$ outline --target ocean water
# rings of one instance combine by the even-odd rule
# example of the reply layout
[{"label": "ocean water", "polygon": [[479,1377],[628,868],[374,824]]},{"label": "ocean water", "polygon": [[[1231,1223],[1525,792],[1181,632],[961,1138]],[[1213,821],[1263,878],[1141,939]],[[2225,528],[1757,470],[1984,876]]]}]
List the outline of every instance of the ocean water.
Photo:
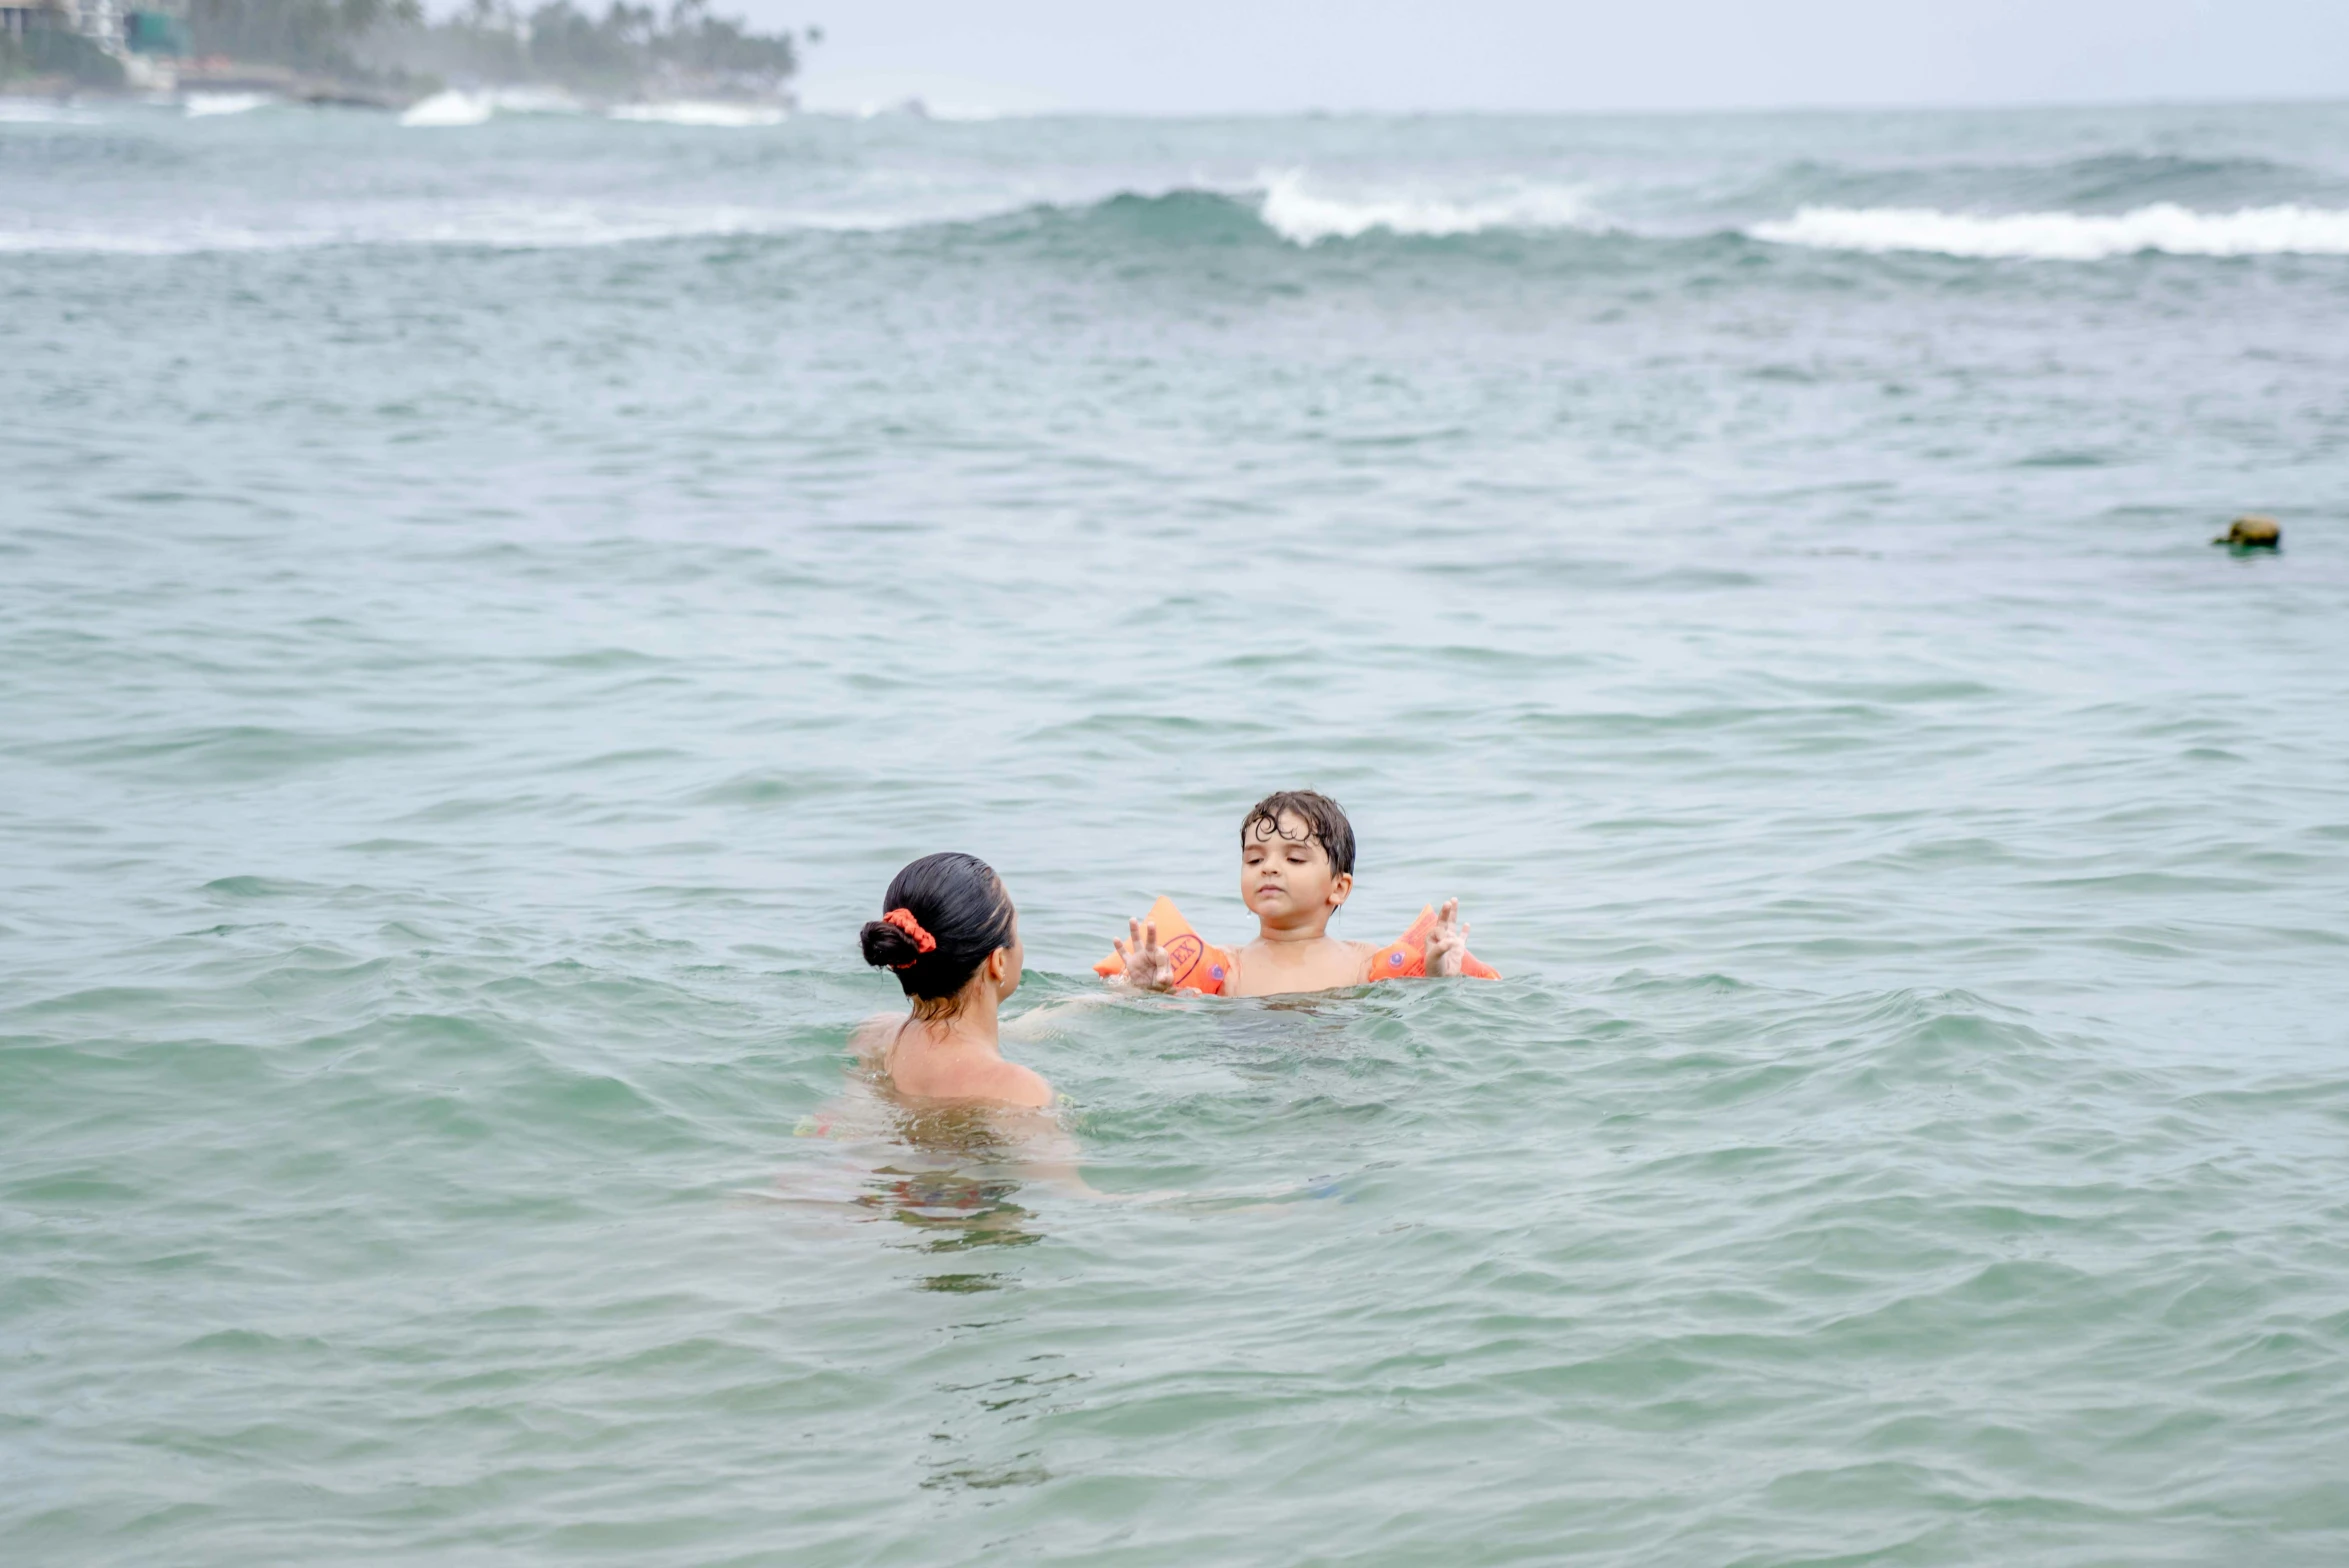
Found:
[{"label": "ocean water", "polygon": [[[0,114],[0,1543],[18,1564],[2333,1564],[2349,1550],[2349,107],[1687,118],[663,122],[504,113],[453,126],[244,102]],[[1268,1001],[1101,1000],[1087,964],[1156,893],[1236,940],[1235,827],[1261,792],[1320,786],[1354,813],[1363,864],[1339,933],[1382,940],[1449,895],[1505,978]],[[894,993],[853,945],[899,863],[947,847],[990,858],[1020,903],[1031,968],[1006,1045],[1066,1093],[1065,1143],[1027,1146],[978,1121],[857,1119],[845,1039]],[[2237,558],[2207,541],[2245,509],[2282,519],[2283,551]]]}]

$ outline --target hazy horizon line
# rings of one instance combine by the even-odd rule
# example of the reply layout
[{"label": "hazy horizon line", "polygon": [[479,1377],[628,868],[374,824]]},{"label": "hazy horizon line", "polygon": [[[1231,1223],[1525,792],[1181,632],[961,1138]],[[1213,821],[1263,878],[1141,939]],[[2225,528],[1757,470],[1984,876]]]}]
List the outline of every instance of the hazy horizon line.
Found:
[{"label": "hazy horizon line", "polygon": [[2178,96],[2084,99],[1951,100],[1943,102],[1755,103],[1700,107],[1672,106],[1565,108],[1336,108],[1321,106],[1275,109],[1127,109],[1066,106],[1046,108],[998,108],[987,105],[931,105],[922,93],[852,109],[830,104],[798,107],[797,113],[852,118],[878,117],[918,103],[941,118],[1187,120],[1484,118],[1489,119],[1634,118],[1684,118],[1757,115],[1978,114],[2024,111],[2073,112],[2156,109],[2349,108],[2349,96]]}]

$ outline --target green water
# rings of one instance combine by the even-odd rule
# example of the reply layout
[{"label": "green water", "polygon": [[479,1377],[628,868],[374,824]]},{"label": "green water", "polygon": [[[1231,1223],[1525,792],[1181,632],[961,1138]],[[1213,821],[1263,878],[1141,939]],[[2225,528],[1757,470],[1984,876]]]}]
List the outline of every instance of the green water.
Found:
[{"label": "green water", "polygon": [[[194,120],[128,107],[0,124],[0,1554],[36,1564],[2331,1564],[2349,1556],[2349,550],[2348,110],[2325,108],[1694,120],[841,123],[721,130],[511,117],[449,132],[287,108]],[[897,865],[941,847],[988,857],[1019,900],[1031,967],[1007,1047],[1066,1093],[1076,1180],[966,1127],[795,1136],[850,1101],[846,1037],[895,991],[854,949]],[[1334,793],[1363,843],[1342,935],[1382,939],[1453,894],[1505,979],[1262,1002],[1097,1000],[1088,962],[1158,892],[1233,941],[1238,818],[1271,787]],[[1845,242],[1923,209],[1972,221],[1992,257]],[[2245,508],[2283,517],[2284,552],[2234,558],[2206,541]],[[2126,217],[2170,247],[2072,257]]]}]

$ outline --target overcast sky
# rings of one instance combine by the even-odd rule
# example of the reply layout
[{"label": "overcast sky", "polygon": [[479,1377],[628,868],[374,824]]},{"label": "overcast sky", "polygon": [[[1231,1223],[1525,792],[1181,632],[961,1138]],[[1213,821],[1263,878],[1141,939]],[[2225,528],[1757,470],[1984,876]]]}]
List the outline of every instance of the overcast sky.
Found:
[{"label": "overcast sky", "polygon": [[994,0],[716,0],[767,25],[821,23],[828,38],[812,55],[802,94],[815,107],[854,107],[918,94],[945,106],[1164,113],[1374,109],[1579,110],[2349,97],[2349,0],[1608,0],[1351,0],[1345,4],[1284,0]]}]

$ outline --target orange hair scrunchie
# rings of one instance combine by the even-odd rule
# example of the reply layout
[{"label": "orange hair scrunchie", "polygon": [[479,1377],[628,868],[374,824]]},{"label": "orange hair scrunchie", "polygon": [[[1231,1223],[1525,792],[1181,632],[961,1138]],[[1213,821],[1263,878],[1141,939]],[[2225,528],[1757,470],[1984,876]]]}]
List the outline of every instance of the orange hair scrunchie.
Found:
[{"label": "orange hair scrunchie", "polygon": [[[888,911],[883,917],[883,922],[897,927],[914,941],[919,954],[927,954],[935,950],[937,944],[935,939],[919,922],[908,908],[901,907]],[[899,969],[911,968],[918,958],[895,966]]]}]

